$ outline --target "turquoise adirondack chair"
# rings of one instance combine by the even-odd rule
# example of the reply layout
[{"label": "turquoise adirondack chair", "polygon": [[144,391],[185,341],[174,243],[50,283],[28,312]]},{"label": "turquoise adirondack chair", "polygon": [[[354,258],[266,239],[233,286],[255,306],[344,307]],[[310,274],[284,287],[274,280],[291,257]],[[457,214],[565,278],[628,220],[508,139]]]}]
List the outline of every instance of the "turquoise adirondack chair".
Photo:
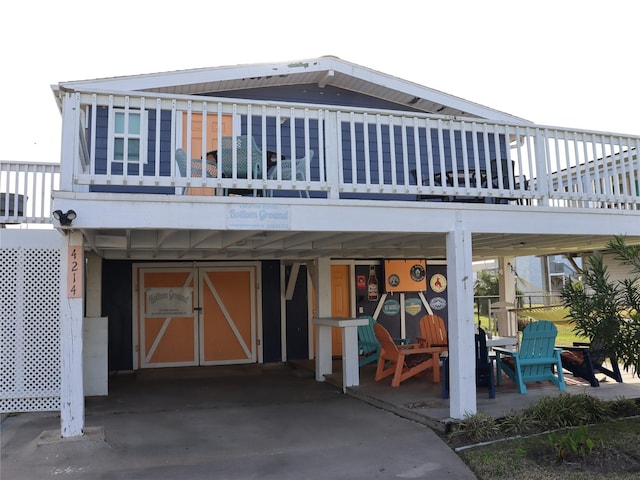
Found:
[{"label": "turquoise adirondack chair", "polygon": [[496,354],[497,384],[502,384],[502,371],[517,385],[520,393],[525,394],[527,390],[525,383],[534,382],[550,381],[562,391],[566,390],[561,361],[561,349],[554,347],[557,335],[557,327],[549,320],[540,320],[531,323],[524,329],[519,349],[515,351],[497,347],[492,348]]},{"label": "turquoise adirondack chair", "polygon": [[[375,319],[370,316],[363,316],[359,318],[369,318],[369,324],[358,326],[358,344],[359,354],[361,358],[359,362],[359,367],[372,363],[376,363],[378,360],[380,355],[381,345],[375,334],[374,329]],[[407,339],[394,338],[394,342],[397,344],[407,344]]]}]

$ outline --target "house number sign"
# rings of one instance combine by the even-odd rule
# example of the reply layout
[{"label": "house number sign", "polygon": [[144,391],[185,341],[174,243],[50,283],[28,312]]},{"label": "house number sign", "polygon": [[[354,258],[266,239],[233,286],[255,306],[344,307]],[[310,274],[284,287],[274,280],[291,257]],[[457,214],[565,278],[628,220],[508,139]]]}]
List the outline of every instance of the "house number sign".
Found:
[{"label": "house number sign", "polygon": [[67,298],[81,298],[83,291],[82,285],[83,273],[83,251],[81,246],[68,246],[67,265]]}]

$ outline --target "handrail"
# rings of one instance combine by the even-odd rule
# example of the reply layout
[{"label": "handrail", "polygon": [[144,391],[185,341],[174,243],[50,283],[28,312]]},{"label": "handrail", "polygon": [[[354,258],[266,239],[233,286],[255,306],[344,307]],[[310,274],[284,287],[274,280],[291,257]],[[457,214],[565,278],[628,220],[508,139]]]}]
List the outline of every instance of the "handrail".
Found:
[{"label": "handrail", "polygon": [[0,225],[19,223],[39,223],[43,224],[52,223],[51,212],[53,191],[59,189],[60,179],[60,165],[56,163],[40,162],[0,161]]},{"label": "handrail", "polygon": [[[270,192],[315,198],[423,201],[457,201],[559,208],[601,208],[637,210],[640,203],[640,165],[637,154],[640,136],[635,136],[575,129],[398,111],[234,99],[217,97],[111,92],[78,92],[64,92],[62,158],[65,163],[60,183],[62,191],[113,190],[147,191],[160,189],[162,193],[180,193],[192,187]],[[188,167],[185,175],[181,175],[175,159],[175,151],[181,147],[189,158],[201,157],[223,136],[252,136],[261,154],[262,168],[247,173],[236,165],[244,159],[232,158],[235,166],[226,173],[195,175]],[[144,112],[140,144],[145,147],[135,159],[124,162],[115,154],[113,128],[116,111],[119,115]],[[277,158],[301,158],[315,151],[303,183],[294,178],[277,178],[268,174],[272,153]],[[213,122],[212,127],[200,133],[199,124]]]}]

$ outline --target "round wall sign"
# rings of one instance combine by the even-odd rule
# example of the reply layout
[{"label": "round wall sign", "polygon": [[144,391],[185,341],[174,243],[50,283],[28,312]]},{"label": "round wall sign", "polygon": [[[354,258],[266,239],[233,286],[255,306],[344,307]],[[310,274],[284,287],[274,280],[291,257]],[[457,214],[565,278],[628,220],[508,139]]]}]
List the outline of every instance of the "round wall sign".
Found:
[{"label": "round wall sign", "polygon": [[422,281],[425,277],[425,269],[421,264],[416,264],[411,267],[410,271],[410,275],[413,281],[418,282]]},{"label": "round wall sign", "polygon": [[447,285],[447,281],[445,276],[441,274],[437,273],[432,276],[430,280],[430,286],[433,292],[437,293],[441,293],[446,289]]},{"label": "round wall sign", "polygon": [[397,287],[400,283],[400,279],[398,275],[394,274],[393,274],[388,277],[388,282],[391,287]]}]

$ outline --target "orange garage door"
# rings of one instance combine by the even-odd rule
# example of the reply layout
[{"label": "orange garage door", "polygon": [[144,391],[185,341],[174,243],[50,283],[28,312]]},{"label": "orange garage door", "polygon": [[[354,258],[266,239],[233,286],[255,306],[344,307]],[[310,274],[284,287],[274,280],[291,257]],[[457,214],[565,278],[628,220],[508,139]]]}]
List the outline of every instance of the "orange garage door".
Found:
[{"label": "orange garage door", "polygon": [[139,293],[139,319],[138,323],[139,351],[139,364],[141,368],[149,368],[220,364],[249,363],[257,361],[257,335],[255,281],[255,267],[174,267],[155,267],[138,269]]}]

